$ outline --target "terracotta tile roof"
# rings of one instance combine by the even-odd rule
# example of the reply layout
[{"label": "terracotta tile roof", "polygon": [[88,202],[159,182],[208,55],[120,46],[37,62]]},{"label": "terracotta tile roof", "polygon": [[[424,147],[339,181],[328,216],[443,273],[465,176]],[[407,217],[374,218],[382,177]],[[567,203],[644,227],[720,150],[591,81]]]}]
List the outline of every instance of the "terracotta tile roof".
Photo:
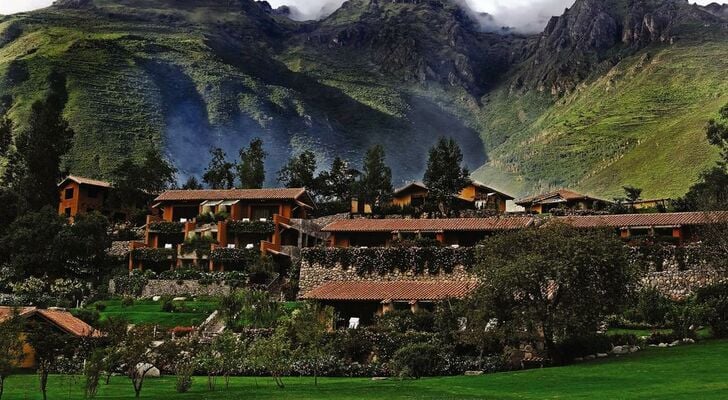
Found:
[{"label": "terracotta tile roof", "polygon": [[58,186],[62,186],[69,180],[77,183],[81,185],[86,185],[102,187],[109,188],[113,187],[109,182],[98,180],[82,177],[70,175],[63,180],[63,181],[58,184]]},{"label": "terracotta tile roof", "polygon": [[668,213],[635,214],[615,215],[589,216],[560,217],[556,219],[578,228],[587,228],[610,227],[614,228],[629,227],[658,227],[662,226],[666,227],[677,226],[703,225],[715,223],[728,223],[728,211],[721,211],[717,212],[702,212]]},{"label": "terracotta tile roof", "polygon": [[477,188],[485,190],[491,192],[497,193],[503,197],[513,201],[514,197],[505,193],[501,191],[476,180],[473,180],[471,184]]},{"label": "terracotta tile roof", "polygon": [[463,298],[477,287],[477,283],[473,281],[383,281],[379,282],[327,282],[306,293],[303,299],[332,300],[376,301],[389,300],[442,300],[450,298]]},{"label": "terracotta tile roof", "polygon": [[153,201],[194,201],[217,200],[295,200],[307,193],[305,188],[271,188],[269,189],[241,189],[219,190],[170,190],[163,193]]},{"label": "terracotta tile roof", "polygon": [[95,337],[100,337],[102,336],[101,332],[95,329],[83,321],[77,318],[67,311],[57,310],[37,309],[36,314],[40,315],[68,333],[78,337],[84,337],[88,336]]},{"label": "terracotta tile roof", "polygon": [[406,185],[401,187],[394,190],[393,194],[396,196],[402,193],[411,189],[415,189],[428,190],[428,187],[422,182],[416,181],[418,182],[412,182]]},{"label": "terracotta tile roof", "polygon": [[566,189],[562,189],[555,191],[546,193],[534,196],[523,198],[516,201],[516,204],[520,205],[529,204],[537,204],[554,198],[559,197],[566,201],[581,200],[591,200],[608,201],[602,199],[596,198]]},{"label": "terracotta tile roof", "polygon": [[[18,311],[21,317],[26,318],[37,315],[47,320],[69,334],[80,337],[84,336],[101,337],[102,333],[81,320],[72,315],[70,312],[62,310],[44,309],[38,309],[35,307],[18,307]],[[0,307],[0,323],[10,317],[13,311],[13,307],[3,307]]]},{"label": "terracotta tile roof", "polygon": [[18,308],[4,306],[0,306],[0,323],[10,318],[12,314],[14,309],[21,316],[25,316],[30,313],[37,309],[34,307],[16,307]]},{"label": "terracotta tile roof", "polygon": [[352,219],[335,221],[323,228],[322,231],[329,232],[368,232],[423,231],[496,231],[525,228],[532,225],[534,221],[532,217],[522,216],[520,217],[461,218],[443,219]]}]

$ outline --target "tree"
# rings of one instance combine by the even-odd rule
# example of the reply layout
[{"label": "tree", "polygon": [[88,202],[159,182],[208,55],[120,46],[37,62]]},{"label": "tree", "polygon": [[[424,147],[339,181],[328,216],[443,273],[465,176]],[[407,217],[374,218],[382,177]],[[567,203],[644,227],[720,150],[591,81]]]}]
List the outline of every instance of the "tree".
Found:
[{"label": "tree", "polygon": [[145,152],[141,163],[137,163],[131,158],[126,158],[112,170],[111,175],[114,186],[109,199],[109,204],[118,208],[130,208],[143,209],[152,195],[160,193],[175,185],[177,169],[166,160],[158,150],[150,149]]},{"label": "tree", "polygon": [[101,376],[104,366],[104,351],[101,349],[97,349],[92,352],[86,360],[84,367],[84,374],[86,378],[85,385],[85,397],[91,399],[96,397],[97,392]]},{"label": "tree", "polygon": [[47,400],[47,388],[48,376],[55,367],[61,357],[71,353],[76,340],[68,334],[62,334],[48,328],[48,326],[40,324],[33,324],[30,329],[30,333],[27,337],[28,344],[34,349],[36,362],[38,366],[37,371],[39,378],[40,388],[44,400]]},{"label": "tree", "polygon": [[203,176],[203,181],[212,189],[229,189],[233,188],[235,178],[232,171],[234,164],[227,161],[227,154],[220,148],[215,148],[210,150],[211,160]]},{"label": "tree", "polygon": [[9,150],[13,140],[13,128],[12,121],[8,118],[7,114],[3,114],[0,118],[0,157],[4,157]]},{"label": "tree", "polygon": [[109,228],[108,220],[98,212],[78,215],[72,224],[65,224],[56,237],[53,257],[63,263],[62,268],[67,278],[69,274],[76,277],[87,279],[100,279],[101,268],[106,262],[106,251],[111,245],[111,240],[108,234]]},{"label": "tree", "polygon": [[263,148],[263,141],[259,138],[254,138],[250,143],[247,149],[244,148],[240,149],[239,156],[240,160],[237,166],[238,177],[240,181],[240,187],[244,189],[258,189],[262,188],[265,181],[265,159],[268,155]]},{"label": "tree", "polygon": [[315,386],[318,384],[318,371],[325,357],[329,354],[328,347],[325,342],[326,331],[334,320],[334,308],[321,306],[317,303],[308,302],[304,306],[294,311],[290,320],[290,329],[297,345],[296,352],[297,356],[307,360],[313,365],[314,379]]},{"label": "tree", "polygon": [[199,183],[199,182],[195,176],[189,176],[185,183],[182,185],[181,189],[184,190],[199,190],[203,189],[203,187],[201,183]]},{"label": "tree", "polygon": [[307,188],[316,193],[317,189],[316,181],[314,175],[317,167],[316,156],[312,151],[306,150],[296,156],[291,157],[278,173],[278,181],[289,188]]},{"label": "tree", "polygon": [[282,314],[279,303],[271,300],[268,292],[261,290],[238,290],[224,297],[221,302],[221,314],[229,326],[234,327],[238,327],[244,324],[253,328],[268,328],[274,326],[281,314]]},{"label": "tree", "polygon": [[45,100],[38,100],[31,105],[30,116],[26,129],[17,136],[15,142],[15,151],[9,158],[9,163],[5,172],[5,183],[10,185],[24,197],[29,207],[36,210],[48,205],[56,207],[58,203],[57,184],[62,177],[61,162],[62,157],[70,150],[74,132],[63,118],[62,114],[67,98],[65,77],[54,73],[49,77],[51,89]]},{"label": "tree", "polygon": [[127,376],[131,379],[134,389],[136,398],[139,398],[141,393],[146,376],[154,366],[158,354],[153,348],[154,334],[155,330],[153,326],[145,325],[140,326],[136,326],[128,330],[121,341],[117,344],[118,357],[120,364],[126,366]]},{"label": "tree", "polygon": [[15,311],[11,317],[0,323],[0,398],[2,398],[5,381],[11,374],[23,357],[23,351],[21,338],[22,328],[22,321]]},{"label": "tree", "polygon": [[711,119],[706,126],[706,134],[710,143],[720,148],[722,159],[716,166],[702,174],[700,180],[690,188],[687,194],[674,202],[674,207],[679,211],[697,211],[720,210],[728,209],[728,103],[719,110],[719,120]]},{"label": "tree", "polygon": [[390,199],[393,191],[392,182],[392,170],[386,165],[384,147],[381,145],[376,145],[367,150],[364,158],[362,176],[359,182],[359,194],[361,199],[366,203],[377,205],[382,205],[387,203]]},{"label": "tree", "polygon": [[285,387],[282,378],[289,367],[292,360],[292,351],[290,339],[285,325],[281,324],[270,337],[261,338],[255,341],[250,351],[250,359],[253,365],[268,372],[272,377],[278,388],[282,389]]},{"label": "tree", "polygon": [[624,194],[625,192],[625,197],[628,202],[633,203],[639,200],[640,200],[642,193],[643,190],[641,188],[637,188],[632,186],[623,186]]},{"label": "tree", "polygon": [[452,207],[455,197],[471,182],[468,169],[461,166],[463,161],[463,156],[460,148],[452,138],[448,139],[441,137],[436,144],[430,151],[426,171],[424,177],[424,182],[429,191],[428,197],[437,203],[442,213],[446,214]]},{"label": "tree", "polygon": [[124,318],[110,316],[101,322],[100,326],[100,330],[105,333],[105,341],[108,345],[104,348],[103,369],[106,373],[105,384],[108,385],[113,372],[117,367],[121,365],[121,357],[120,344],[124,339],[127,333],[128,321]]},{"label": "tree", "polygon": [[327,201],[337,201],[344,202],[351,199],[357,177],[360,175],[360,172],[350,166],[348,162],[337,156],[333,161],[330,170],[321,172],[318,178],[319,194]]},{"label": "tree", "polygon": [[244,346],[241,346],[239,339],[229,330],[227,330],[213,339],[212,347],[219,357],[219,369],[225,381],[225,388],[228,389],[231,374],[233,374],[238,366],[238,361],[245,358]]},{"label": "tree", "polygon": [[526,229],[492,237],[481,243],[478,253],[477,273],[482,284],[475,294],[471,308],[477,312],[487,314],[478,319],[497,321],[496,328],[502,329],[507,337],[515,337],[525,330],[532,340],[539,340],[542,334],[546,351],[551,358],[560,361],[555,347],[557,340],[594,334],[606,316],[617,313],[628,303],[638,283],[636,268],[629,262],[627,251],[622,241],[607,230],[580,230],[555,222],[539,228]]},{"label": "tree", "polygon": [[7,228],[6,233],[0,240],[0,247],[2,254],[7,255],[7,265],[13,269],[21,277],[49,275],[51,277],[59,277],[64,275],[63,266],[63,261],[53,257],[58,247],[56,239],[61,231],[65,229],[67,224],[66,219],[58,215],[57,210],[47,206],[39,211],[29,212],[19,217]]}]

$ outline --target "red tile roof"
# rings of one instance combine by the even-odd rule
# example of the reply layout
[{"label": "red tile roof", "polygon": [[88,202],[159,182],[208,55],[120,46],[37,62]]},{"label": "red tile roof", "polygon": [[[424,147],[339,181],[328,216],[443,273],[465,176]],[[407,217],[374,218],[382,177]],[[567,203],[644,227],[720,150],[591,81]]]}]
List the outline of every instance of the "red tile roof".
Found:
[{"label": "red tile roof", "polygon": [[272,188],[270,189],[241,189],[219,190],[170,190],[163,193],[153,201],[194,201],[217,200],[295,200],[307,193],[305,188]]},{"label": "red tile roof", "polygon": [[423,231],[495,231],[525,228],[533,224],[533,218],[525,216],[519,217],[462,218],[442,219],[352,219],[335,221],[323,228],[324,232],[368,232]]},{"label": "red tile roof", "polygon": [[719,223],[728,223],[728,211],[722,211],[718,212],[702,212],[668,213],[635,214],[615,215],[587,216],[560,217],[556,219],[578,228],[587,228],[610,227],[614,228],[629,227],[662,227],[700,225]]},{"label": "red tile roof", "polygon": [[377,301],[388,300],[442,300],[450,298],[464,298],[477,287],[477,283],[473,281],[382,281],[380,282],[327,282],[306,293],[303,297],[305,299],[328,300]]},{"label": "red tile roof", "polygon": [[[83,337],[87,336],[98,337],[102,336],[101,332],[95,329],[83,321],[77,318],[67,311],[51,309],[38,309],[35,307],[20,307],[16,309],[21,317],[26,318],[37,315],[47,320],[65,332],[78,337]],[[13,307],[6,307],[0,307],[0,322],[4,321],[12,315]]]},{"label": "red tile roof", "polygon": [[586,195],[566,189],[561,189],[559,190],[534,196],[527,197],[516,201],[516,204],[520,205],[529,204],[537,204],[539,203],[555,197],[560,197],[566,201],[581,200],[592,200],[607,201]]},{"label": "red tile roof", "polygon": [[505,193],[501,191],[476,180],[473,180],[472,183],[473,186],[480,189],[496,193],[509,200],[513,200],[515,198],[514,197]]},{"label": "red tile roof", "polygon": [[71,175],[67,176],[62,182],[60,182],[58,186],[62,186],[69,180],[77,183],[81,185],[97,186],[99,187],[110,188],[113,186],[109,182],[98,180],[82,177]]}]

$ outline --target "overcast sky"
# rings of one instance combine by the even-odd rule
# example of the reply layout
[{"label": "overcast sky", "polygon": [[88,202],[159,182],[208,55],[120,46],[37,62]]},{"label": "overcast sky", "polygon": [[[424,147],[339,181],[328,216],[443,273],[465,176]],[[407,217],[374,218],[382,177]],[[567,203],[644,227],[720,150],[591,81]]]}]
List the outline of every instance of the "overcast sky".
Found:
[{"label": "overcast sky", "polygon": [[[519,28],[524,31],[538,31],[544,27],[550,16],[561,14],[565,8],[573,4],[574,0],[460,0],[469,4],[476,11],[491,13],[496,19],[499,25]],[[304,19],[315,19],[336,9],[345,0],[268,0],[274,8],[283,5],[290,5],[295,7],[300,11],[299,18]],[[0,14],[9,14],[49,6],[53,0],[0,0]],[[716,0],[696,0],[701,4],[707,4]]]}]

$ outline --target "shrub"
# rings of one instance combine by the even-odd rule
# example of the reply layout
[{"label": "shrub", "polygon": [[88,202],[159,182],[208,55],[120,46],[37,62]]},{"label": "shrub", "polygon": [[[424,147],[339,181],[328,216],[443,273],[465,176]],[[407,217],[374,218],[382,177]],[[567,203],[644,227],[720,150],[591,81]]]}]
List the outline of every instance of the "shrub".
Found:
[{"label": "shrub", "polygon": [[655,288],[646,288],[639,292],[636,307],[636,316],[639,317],[642,321],[654,326],[664,326],[667,324],[667,320],[672,308],[672,302]]},{"label": "shrub", "polygon": [[605,353],[611,351],[612,347],[612,338],[606,335],[595,334],[591,335],[568,338],[558,343],[557,346],[556,356],[558,357],[557,362],[564,363],[572,362],[576,357],[583,357],[599,353]]},{"label": "shrub", "polygon": [[385,314],[381,316],[377,317],[377,327],[384,330],[395,332],[417,331],[420,332],[431,332],[435,326],[434,315],[428,311],[421,311],[414,313],[408,310],[397,310]]},{"label": "shrub", "polygon": [[95,309],[100,312],[102,312],[106,309],[107,305],[106,304],[102,302],[99,302],[95,304]]},{"label": "shrub", "polygon": [[720,338],[728,337],[728,282],[708,286],[697,290],[695,296],[695,301],[700,304],[704,304],[710,308],[709,312],[706,319],[711,328],[713,335]]},{"label": "shrub", "polygon": [[116,294],[120,295],[135,296],[141,295],[141,294],[149,279],[153,279],[156,275],[150,271],[144,271],[134,270],[129,274],[115,277],[114,280]]},{"label": "shrub", "polygon": [[73,311],[73,315],[76,317],[92,326],[96,326],[99,321],[100,317],[98,310],[84,309],[78,309]]},{"label": "shrub", "polygon": [[173,234],[182,233],[184,227],[184,223],[180,222],[172,221],[157,221],[149,224],[149,230],[152,231],[164,234]]},{"label": "shrub", "polygon": [[432,376],[440,373],[443,363],[443,359],[440,354],[438,346],[431,344],[422,343],[418,344],[410,344],[403,347],[394,354],[392,361],[392,370],[395,375],[401,377],[409,377],[418,379],[424,376]]},{"label": "shrub", "polygon": [[609,336],[611,340],[611,344],[614,346],[627,345],[631,346],[638,345],[641,341],[636,335],[632,334],[615,334]]},{"label": "shrub", "polygon": [[192,376],[194,373],[194,363],[188,362],[181,362],[177,369],[176,374],[175,388],[176,392],[181,393],[186,393],[191,389],[192,385]]},{"label": "shrub", "polygon": [[121,306],[124,307],[129,307],[134,305],[134,298],[129,296],[126,296],[122,298],[121,302]]}]

